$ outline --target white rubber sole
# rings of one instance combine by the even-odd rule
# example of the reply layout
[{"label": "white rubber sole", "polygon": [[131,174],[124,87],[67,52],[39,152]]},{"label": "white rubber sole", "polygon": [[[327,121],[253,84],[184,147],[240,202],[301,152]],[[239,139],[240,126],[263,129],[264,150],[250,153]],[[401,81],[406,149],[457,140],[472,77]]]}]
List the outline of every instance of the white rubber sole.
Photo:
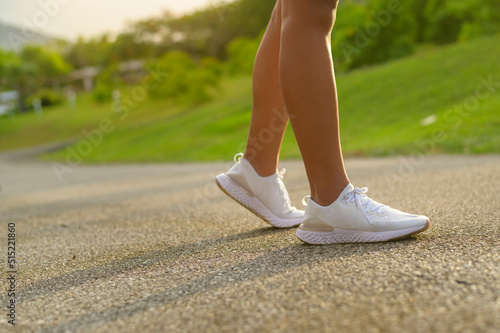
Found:
[{"label": "white rubber sole", "polygon": [[430,227],[430,221],[428,221],[424,227],[419,227],[393,231],[377,232],[367,232],[350,230],[336,229],[330,232],[318,232],[305,230],[298,228],[296,233],[297,237],[304,242],[310,244],[318,244],[353,243],[380,242],[401,239],[417,234],[426,230]]},{"label": "white rubber sole", "polygon": [[277,228],[289,228],[297,226],[303,222],[303,218],[297,219],[283,219],[276,216],[258,199],[250,194],[225,174],[220,174],[216,176],[215,181],[222,191],[234,200],[247,209],[266,222]]}]

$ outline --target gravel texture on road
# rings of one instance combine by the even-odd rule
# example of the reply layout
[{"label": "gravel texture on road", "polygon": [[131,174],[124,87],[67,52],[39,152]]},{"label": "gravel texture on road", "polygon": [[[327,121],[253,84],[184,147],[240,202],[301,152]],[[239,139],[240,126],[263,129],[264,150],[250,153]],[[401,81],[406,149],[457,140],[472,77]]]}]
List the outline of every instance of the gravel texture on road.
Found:
[{"label": "gravel texture on road", "polygon": [[[115,165],[77,166],[58,179],[51,164],[20,159],[0,158],[0,210],[4,268],[7,257],[7,223],[16,223],[17,276],[16,281],[16,327],[9,327],[5,309],[9,299],[5,290],[0,297],[4,315],[0,319],[0,332],[353,332],[500,332],[500,193],[500,155],[454,156],[435,156],[346,159],[351,182],[358,187],[367,186],[373,199],[405,211],[428,215],[433,225],[426,232],[403,240],[383,243],[313,246],[304,244],[295,237],[295,229],[277,229],[269,226],[223,194],[214,183],[214,176],[226,170],[232,163]],[[300,199],[309,192],[302,161],[284,161],[281,166],[287,168],[285,181],[293,203],[301,209]]]}]

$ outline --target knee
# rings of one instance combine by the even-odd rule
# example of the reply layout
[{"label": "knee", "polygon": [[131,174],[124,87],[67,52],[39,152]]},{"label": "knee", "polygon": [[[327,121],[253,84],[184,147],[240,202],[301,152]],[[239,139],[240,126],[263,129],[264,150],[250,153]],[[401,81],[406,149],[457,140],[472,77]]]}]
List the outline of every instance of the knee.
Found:
[{"label": "knee", "polygon": [[298,25],[302,28],[318,30],[325,33],[329,33],[332,29],[334,25],[338,0],[287,0],[283,2],[283,23]]}]

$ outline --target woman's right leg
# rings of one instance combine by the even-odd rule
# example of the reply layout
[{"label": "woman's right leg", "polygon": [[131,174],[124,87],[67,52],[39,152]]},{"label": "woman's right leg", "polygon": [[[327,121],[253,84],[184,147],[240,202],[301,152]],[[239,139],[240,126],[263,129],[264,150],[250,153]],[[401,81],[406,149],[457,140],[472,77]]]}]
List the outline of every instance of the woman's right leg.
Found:
[{"label": "woman's right leg", "polygon": [[367,188],[355,188],[349,181],[345,171],[341,149],[339,134],[338,105],[330,43],[331,34],[336,12],[337,0],[283,0],[282,25],[280,57],[280,81],[285,104],[304,162],[311,189],[311,196],[304,214],[304,220],[297,230],[297,236],[306,243],[323,244],[354,242],[373,242],[397,239],[425,231],[431,224],[427,217],[402,212],[376,202],[366,196]]},{"label": "woman's right leg", "polygon": [[282,92],[291,122],[304,162],[311,190],[311,197],[316,203],[326,206],[336,200],[339,195],[349,182],[344,166],[339,134],[338,106],[330,42],[337,4],[337,0],[284,0],[283,4],[280,58],[280,80]]}]

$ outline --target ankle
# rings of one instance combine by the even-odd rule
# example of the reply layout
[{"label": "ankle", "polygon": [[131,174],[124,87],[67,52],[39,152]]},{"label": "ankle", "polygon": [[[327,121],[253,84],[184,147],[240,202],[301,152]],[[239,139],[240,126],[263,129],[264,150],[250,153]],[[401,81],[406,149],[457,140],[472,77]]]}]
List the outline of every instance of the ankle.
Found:
[{"label": "ankle", "polygon": [[275,163],[264,162],[261,160],[247,157],[247,155],[244,155],[243,158],[248,161],[255,171],[260,177],[267,177],[272,175],[276,173],[277,171],[277,164]]},{"label": "ankle", "polygon": [[344,180],[346,181],[336,182],[331,184],[327,186],[322,185],[316,186],[311,185],[311,199],[319,205],[324,206],[328,206],[337,200],[339,196],[349,183],[348,179]]}]

